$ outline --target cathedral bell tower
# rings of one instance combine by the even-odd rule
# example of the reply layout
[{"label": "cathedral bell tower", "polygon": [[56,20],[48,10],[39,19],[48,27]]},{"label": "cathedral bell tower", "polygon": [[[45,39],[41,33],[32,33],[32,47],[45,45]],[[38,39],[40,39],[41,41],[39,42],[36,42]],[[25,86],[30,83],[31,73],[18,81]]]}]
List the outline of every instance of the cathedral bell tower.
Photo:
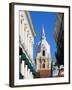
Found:
[{"label": "cathedral bell tower", "polygon": [[48,42],[47,43],[46,38],[44,30],[44,25],[43,27],[42,34],[40,42],[39,41],[38,46],[36,52],[36,70],[39,74],[41,79],[42,78],[43,78],[51,76],[51,57],[50,46]]}]

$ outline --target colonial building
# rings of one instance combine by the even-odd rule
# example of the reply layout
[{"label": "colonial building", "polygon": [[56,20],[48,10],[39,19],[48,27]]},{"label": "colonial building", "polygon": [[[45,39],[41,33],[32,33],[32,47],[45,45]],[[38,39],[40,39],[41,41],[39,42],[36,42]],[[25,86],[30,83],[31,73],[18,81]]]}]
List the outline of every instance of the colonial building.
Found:
[{"label": "colonial building", "polygon": [[35,76],[35,70],[33,56],[33,50],[34,38],[36,35],[35,31],[34,30],[30,15],[28,11],[19,11],[19,79],[23,79],[34,78]]},{"label": "colonial building", "polygon": [[47,43],[44,30],[44,26],[43,29],[41,39],[39,43],[38,44],[37,50],[36,53],[36,70],[39,74],[40,78],[43,78],[51,76],[51,55],[50,46],[48,42]]}]

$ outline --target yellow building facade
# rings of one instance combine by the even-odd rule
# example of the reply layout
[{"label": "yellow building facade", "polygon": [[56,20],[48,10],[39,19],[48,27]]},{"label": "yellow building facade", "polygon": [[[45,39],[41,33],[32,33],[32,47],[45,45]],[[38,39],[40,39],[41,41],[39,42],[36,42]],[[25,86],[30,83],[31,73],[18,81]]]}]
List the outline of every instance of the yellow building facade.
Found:
[{"label": "yellow building facade", "polygon": [[47,77],[51,76],[51,55],[50,46],[46,39],[44,30],[44,26],[43,29],[41,39],[39,43],[38,44],[36,55],[36,70],[39,74],[41,78]]}]

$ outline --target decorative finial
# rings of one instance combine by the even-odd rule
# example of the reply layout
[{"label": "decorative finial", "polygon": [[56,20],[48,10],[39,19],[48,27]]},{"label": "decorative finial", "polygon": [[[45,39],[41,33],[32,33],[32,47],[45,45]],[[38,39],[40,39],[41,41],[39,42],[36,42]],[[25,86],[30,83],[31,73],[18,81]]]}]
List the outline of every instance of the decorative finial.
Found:
[{"label": "decorative finial", "polygon": [[45,35],[44,26],[43,24],[42,31],[42,39],[46,39]]}]

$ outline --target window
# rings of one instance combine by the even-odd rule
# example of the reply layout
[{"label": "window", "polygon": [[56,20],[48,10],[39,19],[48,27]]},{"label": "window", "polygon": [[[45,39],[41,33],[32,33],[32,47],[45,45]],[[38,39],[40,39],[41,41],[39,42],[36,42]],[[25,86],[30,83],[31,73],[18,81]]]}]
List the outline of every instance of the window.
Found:
[{"label": "window", "polygon": [[22,23],[22,18],[21,20],[21,25]]},{"label": "window", "polygon": [[43,64],[43,68],[45,68],[45,64]]},{"label": "window", "polygon": [[45,56],[45,50],[43,50],[43,54],[41,55]]},{"label": "window", "polygon": [[23,52],[21,47],[19,47],[19,55],[22,55]]},{"label": "window", "polygon": [[21,25],[24,20],[23,15],[21,15]]}]

